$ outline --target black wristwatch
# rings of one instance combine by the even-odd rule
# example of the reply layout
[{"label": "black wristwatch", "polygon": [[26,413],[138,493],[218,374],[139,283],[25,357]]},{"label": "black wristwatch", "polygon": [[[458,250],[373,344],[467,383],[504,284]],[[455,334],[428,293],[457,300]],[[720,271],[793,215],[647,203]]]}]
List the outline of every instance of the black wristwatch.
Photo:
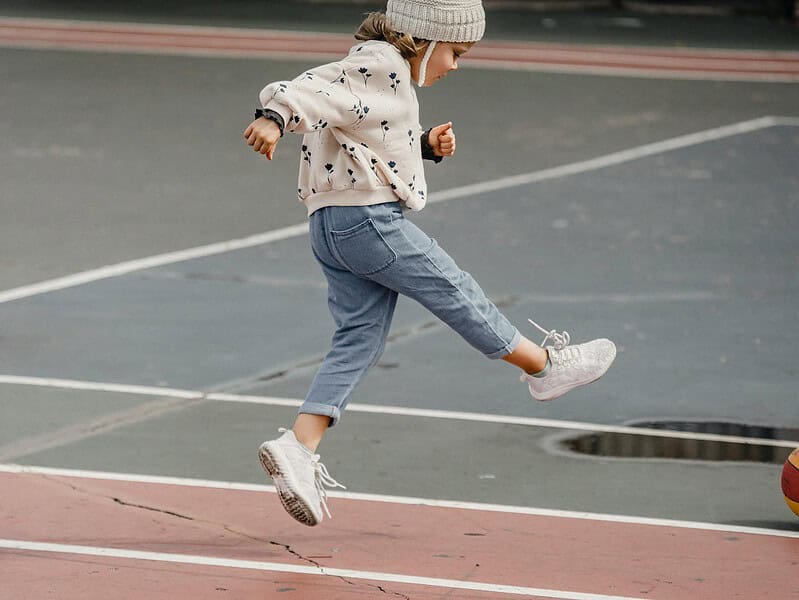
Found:
[{"label": "black wristwatch", "polygon": [[274,122],[278,125],[280,132],[281,138],[284,134],[284,128],[285,126],[284,121],[281,115],[275,111],[269,109],[259,108],[255,110],[255,118],[257,119],[261,117],[268,119]]}]

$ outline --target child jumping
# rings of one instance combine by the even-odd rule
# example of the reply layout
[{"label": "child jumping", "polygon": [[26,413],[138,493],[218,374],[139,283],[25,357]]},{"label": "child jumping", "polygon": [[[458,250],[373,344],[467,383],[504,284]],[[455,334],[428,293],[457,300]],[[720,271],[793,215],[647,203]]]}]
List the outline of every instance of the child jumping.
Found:
[{"label": "child jumping", "polygon": [[293,518],[306,525],[318,525],[328,511],[325,487],[344,487],[329,475],[315,451],[327,429],[337,423],[354,389],[383,352],[399,293],[421,303],[490,360],[500,358],[522,369],[521,377],[536,400],[550,400],[597,379],[607,371],[616,356],[615,344],[605,338],[570,347],[567,332],[548,331],[529,321],[546,335],[540,346],[525,338],[491,302],[470,274],[460,269],[451,257],[404,214],[409,210],[417,213],[426,205],[427,193],[422,158],[437,162],[456,153],[456,141],[451,122],[424,131],[419,124],[419,110],[414,86],[427,87],[458,68],[458,59],[483,37],[486,19],[480,0],[388,0],[386,13],[370,13],[354,36],[358,42],[342,60],[308,70],[291,81],[270,83],[260,93],[261,108],[243,134],[249,145],[270,160],[284,131],[303,134],[297,195],[308,211],[311,249],[328,282],[328,305],[336,326],[331,348],[315,376],[291,430],[279,429],[283,436],[263,443],[259,449],[261,463],[274,482],[283,506]]}]

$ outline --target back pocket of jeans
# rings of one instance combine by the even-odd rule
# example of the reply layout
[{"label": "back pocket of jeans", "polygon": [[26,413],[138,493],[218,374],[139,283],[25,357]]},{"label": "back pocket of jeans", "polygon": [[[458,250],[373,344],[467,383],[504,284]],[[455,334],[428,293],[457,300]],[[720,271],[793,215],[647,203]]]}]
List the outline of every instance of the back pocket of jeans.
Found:
[{"label": "back pocket of jeans", "polygon": [[374,221],[370,218],[357,225],[342,231],[330,231],[334,244],[343,262],[354,273],[360,275],[369,275],[377,272],[387,267],[395,261],[397,256],[376,227]]}]

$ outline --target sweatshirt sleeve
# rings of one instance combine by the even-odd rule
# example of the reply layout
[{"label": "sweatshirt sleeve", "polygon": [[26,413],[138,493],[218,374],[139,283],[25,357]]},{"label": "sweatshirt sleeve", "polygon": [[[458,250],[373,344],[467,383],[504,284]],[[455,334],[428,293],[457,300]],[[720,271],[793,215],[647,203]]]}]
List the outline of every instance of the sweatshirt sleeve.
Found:
[{"label": "sweatshirt sleeve", "polygon": [[368,109],[359,96],[354,93],[353,72],[358,76],[358,69],[345,61],[326,64],[305,72],[291,81],[280,81],[269,84],[261,92],[259,98],[263,108],[273,110],[283,117],[287,131],[304,134],[320,130],[328,127],[345,128],[354,124],[363,119]]}]

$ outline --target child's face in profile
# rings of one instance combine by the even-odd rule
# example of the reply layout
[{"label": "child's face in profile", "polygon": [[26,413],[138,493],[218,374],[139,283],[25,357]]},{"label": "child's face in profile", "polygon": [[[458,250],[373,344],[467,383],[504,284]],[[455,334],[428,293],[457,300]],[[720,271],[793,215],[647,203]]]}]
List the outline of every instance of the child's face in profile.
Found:
[{"label": "child's face in profile", "polygon": [[[451,71],[458,69],[458,58],[467,52],[474,44],[474,42],[437,42],[432,54],[427,64],[425,81],[423,85],[428,86],[432,85]],[[419,68],[423,53],[412,62],[412,75],[418,82]]]}]

